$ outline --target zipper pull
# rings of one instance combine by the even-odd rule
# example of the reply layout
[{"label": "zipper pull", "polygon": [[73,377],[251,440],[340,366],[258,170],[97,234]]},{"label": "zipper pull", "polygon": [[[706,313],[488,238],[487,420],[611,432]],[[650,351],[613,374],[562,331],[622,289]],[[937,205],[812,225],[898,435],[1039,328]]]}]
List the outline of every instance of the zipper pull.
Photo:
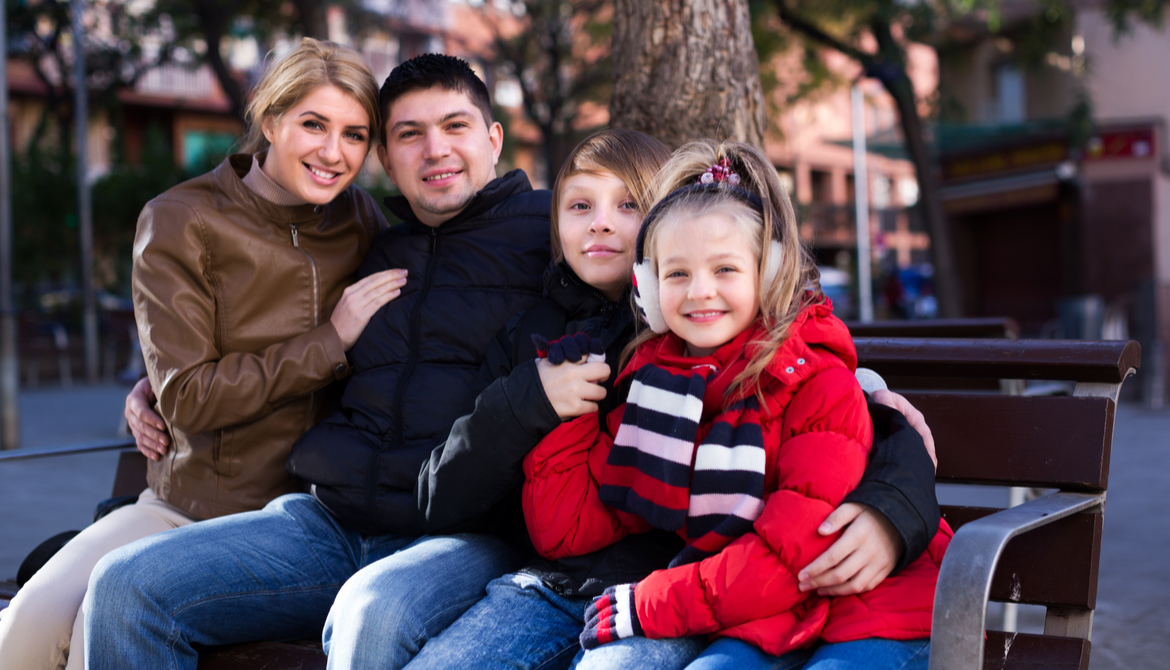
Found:
[{"label": "zipper pull", "polygon": [[437,229],[432,228],[431,251],[432,255],[436,252],[437,244]]},{"label": "zipper pull", "polygon": [[298,237],[298,232],[296,224],[290,224],[291,236],[293,245],[295,248],[299,248]]}]

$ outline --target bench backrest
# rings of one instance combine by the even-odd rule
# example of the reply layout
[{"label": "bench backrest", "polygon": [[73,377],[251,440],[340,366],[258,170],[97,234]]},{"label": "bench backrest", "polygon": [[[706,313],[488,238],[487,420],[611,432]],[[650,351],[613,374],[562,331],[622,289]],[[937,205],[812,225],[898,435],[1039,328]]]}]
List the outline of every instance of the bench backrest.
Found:
[{"label": "bench backrest", "polygon": [[[1140,349],[1135,342],[1033,341],[1010,340],[856,338],[860,364],[891,378],[923,377],[986,380],[1013,379],[1072,381],[1076,384],[1072,397],[1033,397],[970,393],[903,393],[924,414],[936,441],[938,456],[937,482],[1037,487],[1084,496],[1081,513],[1072,513],[1035,530],[1010,534],[989,567],[991,584],[980,596],[996,601],[1046,606],[1045,635],[1033,636],[987,632],[985,646],[972,639],[963,655],[976,645],[985,650],[983,668],[1025,668],[1042,658],[1044,668],[1087,668],[1092,612],[1095,607],[1104,497],[1107,486],[1117,393],[1124,379],[1140,366]],[[948,646],[938,640],[940,607],[944,600],[968,597],[948,590],[941,577],[936,607],[932,667],[953,667],[940,658]],[[943,515],[955,530],[998,511],[991,508],[944,507]],[[978,560],[954,552],[961,544],[958,534],[945,563]],[[981,616],[979,630],[985,627],[984,603],[961,603],[973,615]]]},{"label": "bench backrest", "polygon": [[1016,339],[1020,333],[1017,322],[1009,317],[983,317],[977,318],[933,319],[921,320],[888,320],[867,322],[847,321],[846,325],[855,337],[877,338],[903,337],[956,338],[999,338]]},{"label": "bench backrest", "polygon": [[[1018,324],[1010,317],[990,317],[904,321],[847,322],[848,327],[855,338],[931,338],[974,339],[1017,339],[1019,332]],[[1007,394],[1018,394],[1021,388],[1018,380],[1009,379],[887,374],[886,381],[893,388],[905,390],[936,390],[997,391]]]}]

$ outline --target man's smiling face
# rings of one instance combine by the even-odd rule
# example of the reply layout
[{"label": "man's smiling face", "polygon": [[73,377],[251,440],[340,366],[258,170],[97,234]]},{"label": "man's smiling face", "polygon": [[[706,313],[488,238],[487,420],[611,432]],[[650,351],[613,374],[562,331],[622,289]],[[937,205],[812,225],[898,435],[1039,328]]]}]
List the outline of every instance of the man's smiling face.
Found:
[{"label": "man's smiling face", "polygon": [[410,204],[419,220],[428,226],[438,226],[463,210],[480,190],[495,177],[495,168],[502,146],[502,126],[498,123],[486,124],[483,116],[467,94],[457,91],[436,86],[403,94],[392,103],[386,123],[385,146],[378,147],[378,156],[387,174]]}]

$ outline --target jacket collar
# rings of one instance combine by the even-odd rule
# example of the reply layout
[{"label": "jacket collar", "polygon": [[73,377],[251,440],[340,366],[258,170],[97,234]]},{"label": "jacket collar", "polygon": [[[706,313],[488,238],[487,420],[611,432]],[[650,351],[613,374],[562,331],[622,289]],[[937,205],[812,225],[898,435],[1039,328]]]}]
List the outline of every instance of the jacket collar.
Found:
[{"label": "jacket collar", "polygon": [[[612,302],[597,289],[580,279],[564,260],[554,265],[545,283],[544,294],[570,314],[598,313]],[[618,302],[625,300],[624,294]]]},{"label": "jacket collar", "polygon": [[[243,178],[253,166],[253,156],[249,154],[234,154],[228,156],[213,172],[214,178],[231,198],[243,204],[256,216],[282,224],[315,224],[324,219],[327,209],[333,205],[320,206],[310,203],[293,206],[276,205],[260,196],[243,183]],[[346,189],[337,198],[345,197]]]},{"label": "jacket collar", "polygon": [[[533,190],[526,174],[520,169],[515,169],[491,181],[475,195],[471,202],[462,211],[438,226],[438,230],[447,231],[477,217],[498,204],[515,195]],[[428,230],[432,228],[419,221],[409,203],[403,195],[386,197],[383,202],[390,212],[416,230]]]}]

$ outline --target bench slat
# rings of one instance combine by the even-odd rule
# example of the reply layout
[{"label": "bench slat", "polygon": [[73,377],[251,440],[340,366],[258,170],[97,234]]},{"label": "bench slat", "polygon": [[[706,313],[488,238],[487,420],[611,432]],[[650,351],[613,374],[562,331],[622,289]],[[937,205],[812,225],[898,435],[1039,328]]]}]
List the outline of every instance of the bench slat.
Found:
[{"label": "bench slat", "polygon": [[904,396],[922,412],[934,435],[938,453],[937,482],[967,483],[1054,488],[1095,492],[1107,489],[1108,464],[1113,428],[1115,407],[1111,399],[1090,397],[1020,397],[984,395],[908,393]]},{"label": "bench slat", "polygon": [[1087,670],[1091,643],[1083,639],[987,631],[983,670]]},{"label": "bench slat", "polygon": [[1068,380],[1086,382],[1121,383],[1131,369],[1139,368],[1140,361],[1140,345],[1132,341],[1017,340],[920,338],[859,338],[854,339],[861,366],[873,369],[882,375],[899,376],[965,377],[1007,379]]},{"label": "bench slat", "polygon": [[148,460],[142,453],[135,449],[120,452],[111,497],[115,498],[125,496],[140,494],[146,488],[146,483]]},{"label": "bench slat", "polygon": [[[1094,609],[1096,601],[1100,545],[1103,517],[1102,513],[1084,513],[1074,515],[1013,538],[1006,547],[997,565],[990,593],[990,600],[1037,605]],[[991,508],[943,506],[943,516],[955,530],[966,523],[999,511]]]},{"label": "bench slat", "polygon": [[977,318],[939,319],[908,321],[904,320],[889,320],[864,323],[856,321],[847,321],[846,325],[854,337],[936,337],[959,338],[1017,338],[1019,333],[1019,327],[1014,319],[1006,317],[982,317]]}]

